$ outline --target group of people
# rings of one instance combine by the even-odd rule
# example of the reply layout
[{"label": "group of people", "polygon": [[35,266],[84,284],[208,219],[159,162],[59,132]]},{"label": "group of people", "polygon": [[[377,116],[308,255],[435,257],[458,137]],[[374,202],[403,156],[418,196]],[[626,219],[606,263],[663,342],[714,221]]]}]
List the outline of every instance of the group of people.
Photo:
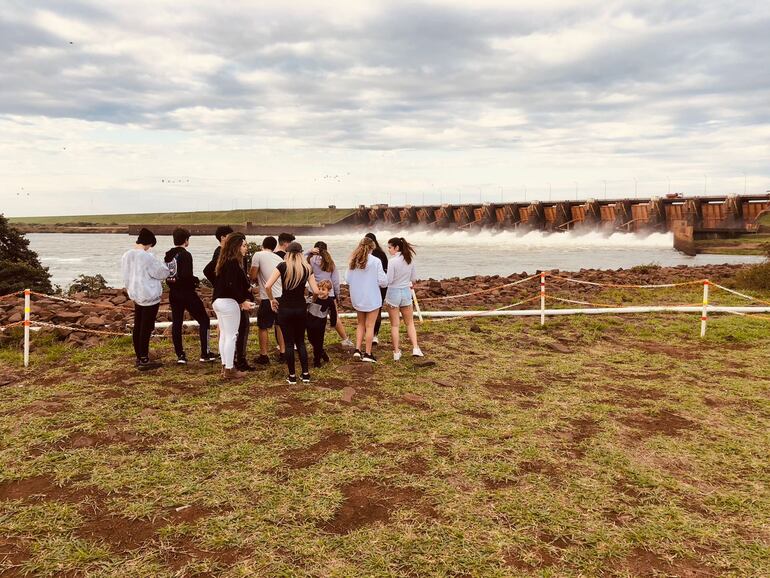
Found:
[{"label": "group of people", "polygon": [[295,351],[300,363],[299,381],[310,382],[309,362],[305,334],[312,345],[314,367],[320,367],[330,359],[324,348],[324,339],[327,323],[338,332],[343,346],[354,347],[353,357],[363,362],[377,363],[372,348],[377,343],[383,307],[389,316],[394,360],[400,360],[399,323],[403,319],[414,356],[421,357],[413,316],[412,284],[416,279],[414,247],[401,237],[389,238],[387,246],[390,260],[372,232],[362,238],[350,257],[347,275],[351,304],[356,313],[355,345],[349,338],[338,314],[340,294],[340,273],[324,241],[318,241],[308,252],[288,233],[265,237],[259,251],[249,260],[246,236],[226,225],[215,230],[219,244],[203,273],[213,286],[212,305],[219,326],[219,355],[212,353],[209,348],[210,320],[197,290],[200,282],[193,272],[193,260],[188,250],[190,232],[180,227],[173,232],[173,245],[161,263],[148,251],[158,243],[153,233],[144,227],[140,232],[134,248],[124,253],[121,264],[125,287],[134,304],[133,342],[137,369],[144,371],[156,368],[161,364],[149,358],[149,343],[155,324],[165,280],[169,288],[169,299],[172,318],[172,338],[179,365],[189,363],[183,345],[182,333],[185,311],[199,324],[200,361],[206,363],[221,360],[223,376],[229,379],[238,378],[255,369],[247,360],[247,345],[252,313],[256,311],[260,353],[254,363],[262,366],[270,363],[268,346],[271,329],[274,334],[281,361],[288,367],[287,383],[297,383]]}]

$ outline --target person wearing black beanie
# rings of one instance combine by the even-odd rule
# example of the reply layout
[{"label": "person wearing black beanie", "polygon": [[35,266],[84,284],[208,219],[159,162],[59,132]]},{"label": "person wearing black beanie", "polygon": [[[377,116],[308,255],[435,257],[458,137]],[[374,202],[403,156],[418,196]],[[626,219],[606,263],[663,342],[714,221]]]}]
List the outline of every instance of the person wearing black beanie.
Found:
[{"label": "person wearing black beanie", "polygon": [[154,234],[146,228],[141,228],[134,248],[125,252],[121,260],[121,268],[124,282],[129,298],[134,301],[134,322],[132,334],[137,369],[143,371],[158,368],[160,363],[149,361],[149,343],[154,328],[162,293],[162,280],[176,273],[176,261],[165,264],[157,260],[149,251],[157,242]]}]

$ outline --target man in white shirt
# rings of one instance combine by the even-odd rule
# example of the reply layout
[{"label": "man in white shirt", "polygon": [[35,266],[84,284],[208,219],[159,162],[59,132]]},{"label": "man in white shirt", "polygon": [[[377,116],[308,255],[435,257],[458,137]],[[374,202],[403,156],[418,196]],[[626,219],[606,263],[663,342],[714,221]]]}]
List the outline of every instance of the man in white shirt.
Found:
[{"label": "man in white shirt", "polygon": [[[275,334],[279,349],[281,360],[285,350],[284,340],[280,329],[276,323],[277,314],[273,311],[265,289],[265,284],[279,263],[283,262],[282,258],[274,252],[277,245],[276,237],[268,236],[262,241],[262,250],[254,255],[249,276],[252,284],[258,283],[260,301],[257,316],[257,322],[259,334],[260,354],[255,363],[261,365],[269,365],[268,348],[268,330],[275,326]],[[273,295],[276,299],[282,295],[282,288],[280,278],[272,288]]]}]

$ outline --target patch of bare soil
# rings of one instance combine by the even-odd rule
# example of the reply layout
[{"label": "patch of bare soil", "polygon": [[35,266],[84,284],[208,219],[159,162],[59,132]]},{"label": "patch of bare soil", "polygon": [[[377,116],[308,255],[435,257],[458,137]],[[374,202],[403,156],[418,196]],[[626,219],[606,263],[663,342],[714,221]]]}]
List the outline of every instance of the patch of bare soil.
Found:
[{"label": "patch of bare soil", "polygon": [[311,415],[317,412],[318,408],[315,403],[306,404],[294,397],[283,399],[276,409],[276,415],[280,417],[285,417],[306,416]]},{"label": "patch of bare soil", "polygon": [[635,486],[627,480],[621,479],[615,481],[613,485],[613,489],[616,495],[620,497],[625,502],[631,505],[638,505],[648,494],[646,489]]},{"label": "patch of bare soil", "polygon": [[506,394],[513,394],[526,397],[532,397],[540,393],[544,390],[543,386],[535,384],[513,381],[489,381],[483,385],[491,392],[497,394],[494,396],[498,399],[504,399],[510,396]]},{"label": "patch of bare soil", "polygon": [[462,411],[462,415],[468,416],[478,420],[486,420],[492,418],[492,414],[488,412],[482,411],[468,410],[470,411]]},{"label": "patch of bare soil", "polygon": [[[110,425],[105,430],[97,432],[76,432],[50,446],[48,446],[58,450],[66,450],[88,448],[117,444],[123,444],[135,451],[145,451],[154,448],[159,439],[153,436],[146,436],[133,432],[120,429],[114,426]],[[45,453],[46,447],[40,447],[35,450]]]},{"label": "patch of bare soil", "polygon": [[523,474],[539,474],[551,477],[558,477],[559,474],[558,469],[555,465],[541,460],[527,460],[529,461],[524,461],[518,464],[519,471]]},{"label": "patch of bare soil", "polygon": [[39,416],[49,416],[60,412],[68,408],[68,404],[60,399],[52,399],[48,400],[37,400],[32,402],[25,408],[17,413],[31,414]]},{"label": "patch of bare soil", "polygon": [[[217,566],[227,567],[231,566],[241,558],[248,554],[245,550],[237,548],[231,548],[219,550],[207,550],[196,545],[190,538],[176,543],[169,549],[163,553],[163,558],[167,566],[173,571],[178,572],[187,565],[205,560],[216,563]],[[206,574],[196,573],[192,574],[184,573],[183,576],[194,576],[199,577],[206,576]]]},{"label": "patch of bare soil", "polygon": [[699,351],[693,348],[685,348],[680,346],[668,345],[662,343],[652,342],[636,342],[636,346],[644,352],[656,354],[663,354],[678,359],[689,360],[700,359],[701,357]]},{"label": "patch of bare soil", "polygon": [[21,572],[16,568],[30,558],[30,553],[21,540],[0,537],[0,578],[8,578],[18,576],[22,576]]},{"label": "patch of bare soil", "polygon": [[576,418],[569,421],[569,427],[559,429],[554,432],[557,438],[561,439],[561,444],[566,453],[574,459],[580,459],[584,456],[586,451],[584,443],[595,435],[599,430],[597,422],[584,418]]},{"label": "patch of bare soil", "polygon": [[99,397],[103,399],[118,399],[122,398],[126,395],[123,391],[114,389],[107,389],[99,392]]},{"label": "patch of bare soil", "polygon": [[343,450],[350,444],[350,436],[347,434],[343,434],[335,432],[328,432],[319,441],[309,447],[290,450],[284,453],[283,457],[288,466],[293,469],[299,469],[307,467],[316,463],[327,455]]},{"label": "patch of bare soil", "polygon": [[88,539],[104,541],[113,551],[124,551],[136,549],[143,543],[153,539],[157,531],[167,523],[158,517],[154,520],[138,519],[134,520],[102,511],[96,509],[95,515],[85,521],[75,532],[79,537]]},{"label": "patch of bare soil", "polygon": [[691,421],[672,412],[666,410],[662,410],[653,415],[639,414],[625,417],[620,421],[625,425],[633,428],[639,431],[643,435],[650,435],[661,434],[674,437],[681,435],[682,431],[695,428],[696,424]]},{"label": "patch of bare soil", "polygon": [[428,464],[426,460],[420,456],[414,455],[401,465],[401,471],[408,474],[415,475],[422,475],[426,473],[428,469]]},{"label": "patch of bare soil", "polygon": [[327,532],[340,535],[347,534],[359,528],[380,522],[387,523],[394,511],[401,509],[410,509],[419,512],[430,519],[436,516],[434,509],[426,503],[422,492],[413,488],[394,487],[383,485],[379,482],[372,479],[362,479],[342,487],[343,500],[342,504],[332,519],[319,524],[320,528]]},{"label": "patch of bare soil", "polygon": [[77,503],[91,497],[103,499],[106,495],[95,487],[74,487],[70,485],[57,485],[52,477],[45,475],[32,477],[0,483],[0,501],[9,500],[26,500],[33,499],[45,501],[61,501],[71,503]]},{"label": "patch of bare soil", "polygon": [[712,568],[696,560],[689,558],[678,558],[670,561],[655,553],[636,546],[626,557],[620,567],[632,576],[649,577],[664,575],[669,576],[676,576],[680,578],[694,578],[713,577],[718,575]]}]

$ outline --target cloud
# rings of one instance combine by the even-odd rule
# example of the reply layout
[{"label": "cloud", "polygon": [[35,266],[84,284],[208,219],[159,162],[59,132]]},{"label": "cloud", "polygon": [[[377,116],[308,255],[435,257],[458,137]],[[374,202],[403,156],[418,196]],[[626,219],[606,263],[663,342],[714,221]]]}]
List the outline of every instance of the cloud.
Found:
[{"label": "cloud", "polygon": [[[490,1],[362,2],[332,11],[321,1],[294,2],[284,6],[247,2],[139,1],[127,4],[115,1],[48,2],[11,2],[0,16],[0,114],[19,128],[24,119],[46,119],[60,135],[77,120],[81,139],[88,125],[117,127],[129,140],[138,134],[190,133],[189,139],[209,147],[207,156],[228,155],[228,142],[288,151],[298,147],[320,159],[329,147],[347,151],[421,151],[427,155],[485,149],[502,160],[506,153],[533,159],[545,166],[574,165],[575,158],[594,167],[618,157],[678,166],[680,172],[702,172],[704,162],[741,162],[758,170],[762,163],[756,156],[740,160],[733,150],[766,156],[767,148],[754,140],[768,131],[770,86],[765,57],[770,51],[770,5],[744,0],[666,1],[658,0],[564,1],[548,0],[517,2]],[[46,139],[44,133],[29,129],[29,139]],[[106,154],[95,146],[88,154]]]}]

